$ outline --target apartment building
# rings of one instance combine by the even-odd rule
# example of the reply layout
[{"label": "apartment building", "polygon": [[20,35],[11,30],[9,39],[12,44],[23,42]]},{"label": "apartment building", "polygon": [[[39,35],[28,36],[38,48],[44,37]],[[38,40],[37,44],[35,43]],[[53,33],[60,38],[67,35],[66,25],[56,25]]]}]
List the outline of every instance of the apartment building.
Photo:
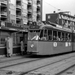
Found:
[{"label": "apartment building", "polygon": [[3,21],[8,21],[8,8],[7,10],[8,6],[7,4],[8,4],[7,0],[0,0],[0,20]]},{"label": "apartment building", "polygon": [[71,28],[75,29],[75,16],[73,16],[69,14],[67,14],[63,12],[58,12],[60,13],[54,13],[46,14],[46,21],[49,21],[60,25],[64,27],[70,28],[73,29]]},{"label": "apartment building", "polygon": [[42,15],[41,17],[42,13],[42,0],[16,0],[16,23],[19,24],[28,24],[28,22],[35,22],[43,20],[42,19]]},{"label": "apartment building", "polygon": [[0,15],[1,22],[2,21],[6,21],[18,24],[26,24],[30,21],[34,22],[35,21],[41,21],[42,19],[42,0],[1,0],[0,3],[0,7],[1,7],[0,11],[1,10]]}]

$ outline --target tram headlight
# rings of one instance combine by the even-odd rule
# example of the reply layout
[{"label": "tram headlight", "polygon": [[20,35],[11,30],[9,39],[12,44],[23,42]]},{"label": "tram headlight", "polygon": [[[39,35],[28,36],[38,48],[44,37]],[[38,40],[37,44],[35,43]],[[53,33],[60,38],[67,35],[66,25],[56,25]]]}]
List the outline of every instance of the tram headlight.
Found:
[{"label": "tram headlight", "polygon": [[34,44],[31,44],[31,48],[35,47],[34,46]]}]

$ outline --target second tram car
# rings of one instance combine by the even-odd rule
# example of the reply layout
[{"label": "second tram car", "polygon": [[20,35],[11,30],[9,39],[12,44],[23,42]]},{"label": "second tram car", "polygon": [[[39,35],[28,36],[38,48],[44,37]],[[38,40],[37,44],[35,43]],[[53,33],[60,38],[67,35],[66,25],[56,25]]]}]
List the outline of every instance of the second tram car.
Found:
[{"label": "second tram car", "polygon": [[72,40],[74,35],[73,33],[72,35],[73,31],[71,29],[62,27],[58,25],[53,26],[49,24],[45,24],[47,25],[43,25],[39,27],[41,28],[37,29],[30,29],[28,35],[28,48],[27,52],[38,55],[49,55],[62,53],[66,52],[70,52],[74,50],[75,50],[75,47],[72,46],[75,45],[75,43],[73,44],[72,42],[75,40]]}]

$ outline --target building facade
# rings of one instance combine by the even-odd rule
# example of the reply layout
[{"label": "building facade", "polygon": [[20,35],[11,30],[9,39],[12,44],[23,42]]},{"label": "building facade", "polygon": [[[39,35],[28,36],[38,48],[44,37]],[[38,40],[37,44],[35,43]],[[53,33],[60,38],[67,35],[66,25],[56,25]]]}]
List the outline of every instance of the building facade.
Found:
[{"label": "building facade", "polygon": [[72,28],[74,27],[75,30],[75,17],[71,15],[60,12],[61,13],[56,13],[46,14],[46,21],[49,21],[60,25],[65,27]]},{"label": "building facade", "polygon": [[27,34],[28,30],[27,32],[28,27],[27,27],[29,24],[29,22],[33,22],[42,21],[42,15],[41,17],[42,13],[42,0],[0,0],[0,55],[2,55],[6,54],[6,47],[5,43],[6,45],[6,40],[4,40],[8,37],[12,37],[13,39],[13,51],[14,49],[13,53],[19,53],[20,51],[20,42],[23,36],[25,38],[24,41],[28,40],[27,39]]},{"label": "building facade", "polygon": [[0,3],[0,5],[1,9],[0,10],[1,10],[0,15],[1,22],[2,21],[6,22],[6,21],[18,24],[27,24],[27,22],[32,21],[32,22],[37,21],[42,21],[42,0],[1,0]]}]

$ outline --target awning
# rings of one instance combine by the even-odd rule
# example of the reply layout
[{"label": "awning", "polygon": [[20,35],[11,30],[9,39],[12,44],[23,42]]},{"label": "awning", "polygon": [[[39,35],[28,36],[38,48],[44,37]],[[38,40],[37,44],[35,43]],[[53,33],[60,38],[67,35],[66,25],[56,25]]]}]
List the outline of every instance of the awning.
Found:
[{"label": "awning", "polygon": [[22,25],[18,25],[6,22],[2,22],[4,23],[0,22],[0,29],[1,31],[14,32],[28,32],[28,26]]}]

